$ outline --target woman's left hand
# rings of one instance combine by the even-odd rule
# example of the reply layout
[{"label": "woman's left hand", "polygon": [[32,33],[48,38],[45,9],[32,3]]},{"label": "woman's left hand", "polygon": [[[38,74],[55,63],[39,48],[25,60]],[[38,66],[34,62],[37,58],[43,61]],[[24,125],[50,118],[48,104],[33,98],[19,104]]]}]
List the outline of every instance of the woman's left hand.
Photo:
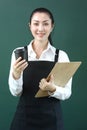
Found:
[{"label": "woman's left hand", "polygon": [[53,75],[50,75],[49,78],[49,80],[45,79],[46,78],[41,79],[40,83],[39,84],[39,88],[43,91],[47,91],[52,92],[56,91],[56,88],[54,83],[54,79]]}]

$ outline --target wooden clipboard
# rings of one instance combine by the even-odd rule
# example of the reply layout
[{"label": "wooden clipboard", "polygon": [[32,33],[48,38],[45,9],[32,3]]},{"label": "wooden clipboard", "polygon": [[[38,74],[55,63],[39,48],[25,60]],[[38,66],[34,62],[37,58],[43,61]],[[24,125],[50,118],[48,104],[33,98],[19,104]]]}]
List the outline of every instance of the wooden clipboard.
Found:
[{"label": "wooden clipboard", "polygon": [[[54,83],[59,86],[64,87],[72,76],[73,76],[81,64],[83,62],[79,61],[77,62],[63,62],[59,63],[57,62],[54,66],[50,73],[49,74],[47,78],[52,74],[53,74],[54,78]],[[43,91],[40,89],[39,89],[35,96],[36,98],[41,97],[43,97],[48,96],[48,92],[47,91]]]}]

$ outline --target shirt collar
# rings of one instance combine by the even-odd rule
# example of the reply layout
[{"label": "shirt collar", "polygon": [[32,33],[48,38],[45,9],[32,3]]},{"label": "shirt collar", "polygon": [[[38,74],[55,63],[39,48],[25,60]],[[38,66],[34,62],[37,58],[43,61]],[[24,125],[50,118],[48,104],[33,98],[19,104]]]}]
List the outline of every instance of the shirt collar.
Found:
[{"label": "shirt collar", "polygon": [[55,47],[53,47],[50,43],[49,41],[48,45],[47,50],[51,51],[54,55],[55,53]]},{"label": "shirt collar", "polygon": [[[32,53],[32,56],[36,56],[36,55],[32,47],[32,44],[34,40],[32,40],[28,46],[28,54],[30,57]],[[44,51],[51,51],[54,55],[55,53],[55,49],[50,43],[49,41],[48,44],[48,45],[46,50]]]}]

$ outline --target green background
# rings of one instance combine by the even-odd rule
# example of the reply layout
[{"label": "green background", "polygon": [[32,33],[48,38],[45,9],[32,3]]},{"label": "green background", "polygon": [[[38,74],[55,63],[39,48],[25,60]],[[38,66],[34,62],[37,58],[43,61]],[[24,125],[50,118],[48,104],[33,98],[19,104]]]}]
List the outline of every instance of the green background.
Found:
[{"label": "green background", "polygon": [[10,92],[8,86],[8,79],[10,63],[11,55],[13,49],[19,46],[23,46],[28,44],[32,38],[30,32],[29,33],[28,23],[29,17],[32,10],[38,7],[46,7],[51,10],[54,16],[55,22],[55,29],[53,33],[53,37],[54,46],[67,52],[71,61],[82,61],[82,64],[76,73],[73,78],[72,91],[72,95],[70,99],[65,101],[62,101],[62,105],[64,118],[65,126],[66,130],[87,130],[87,77],[87,4],[86,0],[0,0],[0,130],[9,130],[9,127],[15,111],[18,99],[17,97],[13,97]]}]

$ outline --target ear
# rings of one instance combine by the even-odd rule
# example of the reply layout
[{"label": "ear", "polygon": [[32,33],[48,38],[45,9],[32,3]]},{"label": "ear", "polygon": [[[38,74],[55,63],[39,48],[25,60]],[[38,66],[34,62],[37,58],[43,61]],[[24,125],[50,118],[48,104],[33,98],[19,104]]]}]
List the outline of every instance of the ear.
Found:
[{"label": "ear", "polygon": [[51,33],[52,32],[54,28],[54,24],[53,24],[51,29]]},{"label": "ear", "polygon": [[31,26],[29,22],[28,25],[31,30]]}]

